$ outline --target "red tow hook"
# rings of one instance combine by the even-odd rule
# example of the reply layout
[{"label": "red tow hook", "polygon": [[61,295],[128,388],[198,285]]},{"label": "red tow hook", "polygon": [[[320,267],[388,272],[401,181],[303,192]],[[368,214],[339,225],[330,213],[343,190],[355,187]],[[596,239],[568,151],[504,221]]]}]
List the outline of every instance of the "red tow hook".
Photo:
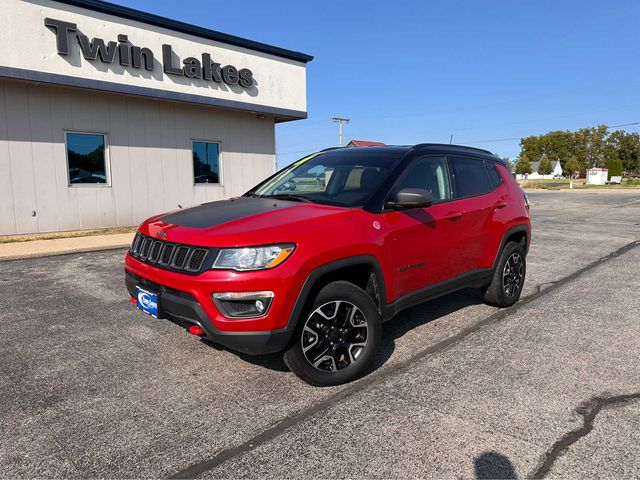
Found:
[{"label": "red tow hook", "polygon": [[197,325],[193,325],[188,328],[189,333],[200,336],[203,335],[205,335],[205,331],[199,326]]},{"label": "red tow hook", "polygon": [[130,297],[130,300],[132,304],[136,305],[137,303],[137,299],[134,297]]}]

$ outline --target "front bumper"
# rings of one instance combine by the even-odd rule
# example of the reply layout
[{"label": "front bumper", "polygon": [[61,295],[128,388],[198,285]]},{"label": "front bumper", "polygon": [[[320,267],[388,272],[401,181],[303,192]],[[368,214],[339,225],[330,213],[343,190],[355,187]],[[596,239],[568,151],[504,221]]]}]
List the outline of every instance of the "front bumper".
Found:
[{"label": "front bumper", "polygon": [[129,271],[125,271],[125,280],[127,288],[131,296],[135,298],[137,294],[137,286],[159,293],[158,317],[171,319],[187,328],[192,325],[198,325],[206,332],[205,338],[236,351],[251,355],[258,355],[272,353],[281,351],[287,347],[293,337],[293,328],[286,327],[267,331],[222,331],[216,327],[194,296],[189,293],[171,288],[151,281]]}]

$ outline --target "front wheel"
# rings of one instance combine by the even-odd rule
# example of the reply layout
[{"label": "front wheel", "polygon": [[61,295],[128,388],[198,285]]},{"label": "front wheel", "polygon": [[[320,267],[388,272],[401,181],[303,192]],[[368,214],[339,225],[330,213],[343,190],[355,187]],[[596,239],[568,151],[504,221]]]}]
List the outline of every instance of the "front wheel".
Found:
[{"label": "front wheel", "polygon": [[490,284],[487,288],[484,295],[485,301],[491,305],[504,308],[509,307],[516,303],[520,297],[524,283],[526,272],[526,258],[522,244],[513,242],[509,242],[505,246],[502,251]]},{"label": "front wheel", "polygon": [[284,353],[284,360],[288,367],[300,378],[311,385],[320,386],[337,385],[351,381],[362,375],[370,365],[380,344],[381,332],[381,321],[379,312],[374,302],[368,294],[358,287],[348,282],[338,281],[330,283],[320,290],[301,322],[298,335],[290,348]]}]

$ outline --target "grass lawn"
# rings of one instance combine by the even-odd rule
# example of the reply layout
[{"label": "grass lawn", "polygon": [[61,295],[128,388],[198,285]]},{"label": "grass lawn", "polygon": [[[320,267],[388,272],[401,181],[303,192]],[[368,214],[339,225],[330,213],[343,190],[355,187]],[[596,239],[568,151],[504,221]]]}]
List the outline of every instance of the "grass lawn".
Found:
[{"label": "grass lawn", "polygon": [[[562,179],[542,179],[524,180],[518,182],[523,189],[540,189],[553,190],[570,189],[570,179],[560,178]],[[640,181],[633,179],[624,179],[622,184],[602,185],[589,185],[583,184],[584,180],[573,181],[573,189],[640,189]]]},{"label": "grass lawn", "polygon": [[93,230],[75,231],[62,232],[38,234],[16,235],[0,236],[0,244],[19,242],[24,242],[36,240],[46,240],[64,238],[83,237],[87,236],[106,235],[129,233],[135,232],[137,227],[118,227],[114,228],[110,228]]}]

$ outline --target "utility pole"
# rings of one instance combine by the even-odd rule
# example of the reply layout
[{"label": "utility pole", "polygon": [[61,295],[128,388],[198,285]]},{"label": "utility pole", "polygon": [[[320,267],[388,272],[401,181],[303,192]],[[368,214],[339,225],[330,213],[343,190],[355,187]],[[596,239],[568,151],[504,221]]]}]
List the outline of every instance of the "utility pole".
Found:
[{"label": "utility pole", "polygon": [[339,123],[339,145],[342,146],[343,126],[344,123],[349,123],[350,119],[347,118],[333,117],[332,120],[333,123]]}]

